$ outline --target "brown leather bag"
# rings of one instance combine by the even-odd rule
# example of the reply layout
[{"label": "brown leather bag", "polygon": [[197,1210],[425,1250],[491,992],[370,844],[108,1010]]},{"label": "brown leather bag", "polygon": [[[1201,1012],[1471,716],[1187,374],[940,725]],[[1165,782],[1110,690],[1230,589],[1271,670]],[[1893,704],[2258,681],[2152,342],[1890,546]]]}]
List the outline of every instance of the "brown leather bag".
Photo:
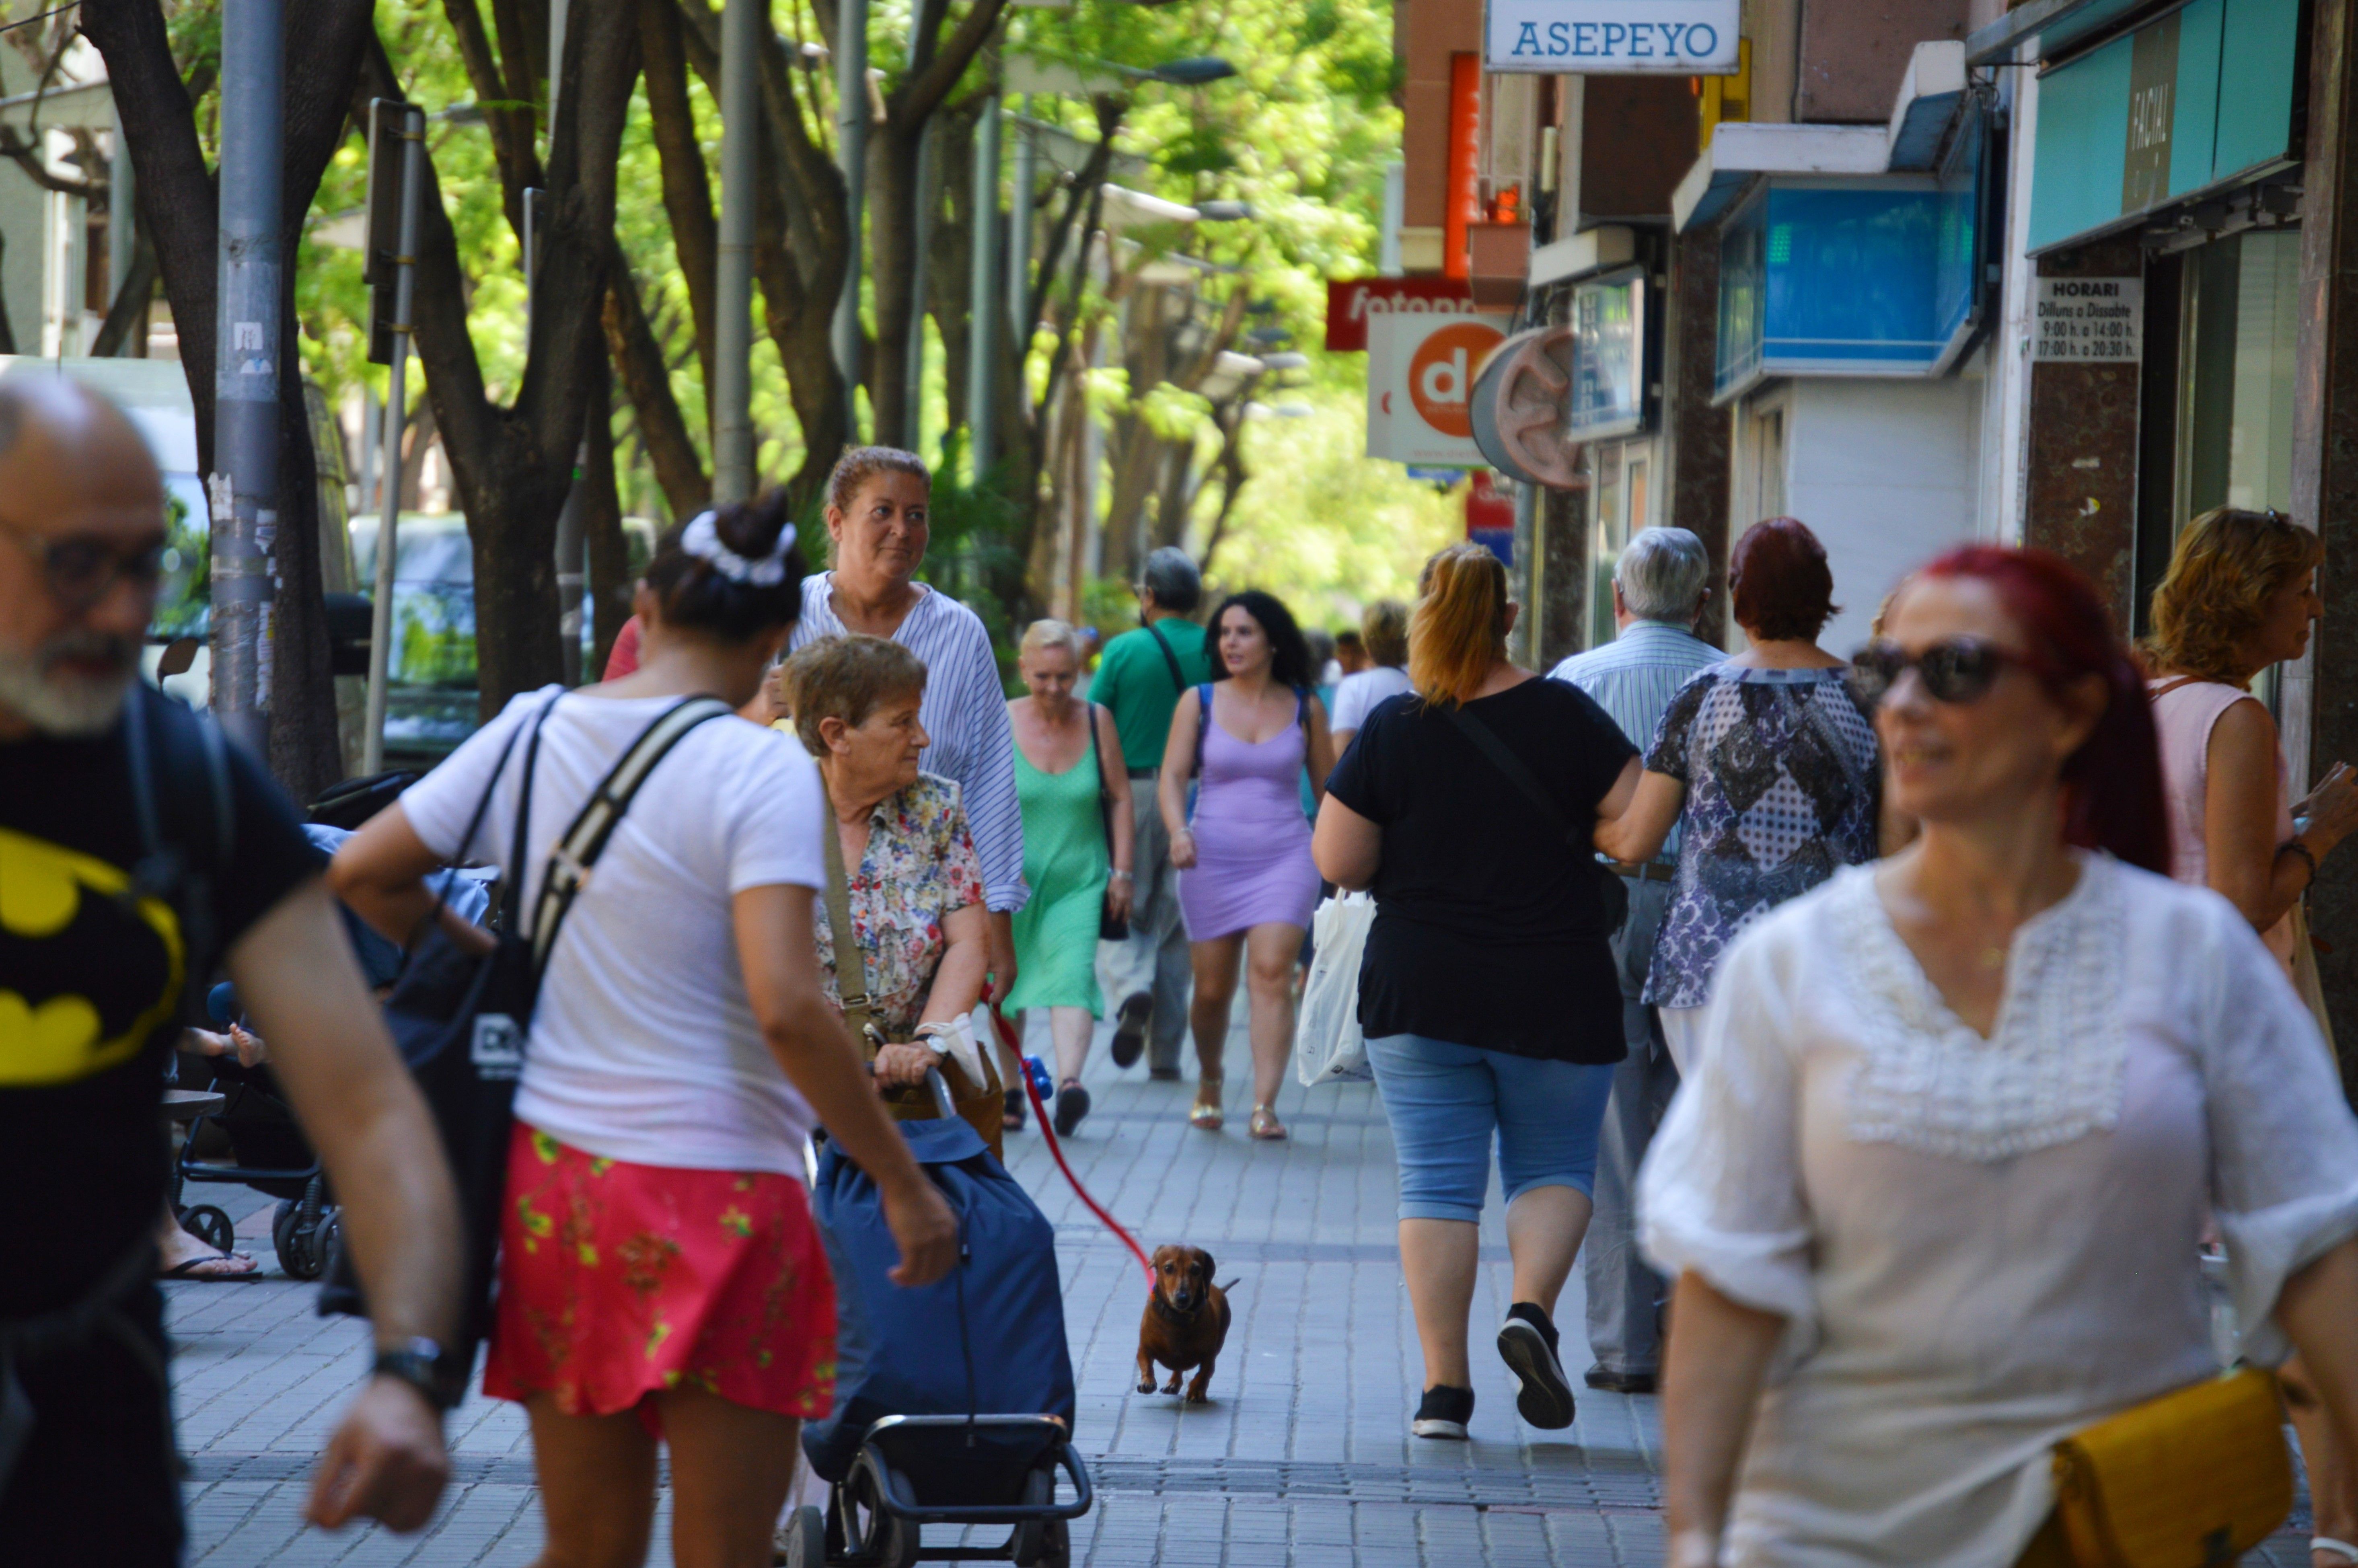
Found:
[{"label": "brown leather bag", "polygon": [[[835,948],[838,982],[844,1018],[867,1063],[873,1064],[881,1045],[893,1043],[874,1016],[864,953],[850,910],[847,872],[831,809],[823,832],[827,875],[827,909]],[[978,1088],[958,1065],[945,1054],[935,1063],[947,1086],[957,1114],[977,1130],[994,1157],[1003,1161],[1003,1090],[990,1047],[986,1044],[980,1054],[990,1081]],[[897,1120],[938,1119],[941,1111],[925,1086],[887,1087],[881,1092],[887,1110]]]}]

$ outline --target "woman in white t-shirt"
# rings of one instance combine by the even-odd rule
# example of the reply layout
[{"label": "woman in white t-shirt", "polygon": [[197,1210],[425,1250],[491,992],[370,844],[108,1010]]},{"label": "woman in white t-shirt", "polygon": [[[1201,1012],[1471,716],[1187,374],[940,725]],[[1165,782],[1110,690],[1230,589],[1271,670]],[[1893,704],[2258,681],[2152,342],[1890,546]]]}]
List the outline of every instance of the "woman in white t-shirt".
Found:
[{"label": "woman in white t-shirt", "polygon": [[[824,886],[824,803],[814,765],[800,749],[756,725],[728,716],[696,726],[648,775],[576,899],[550,954],[526,1046],[504,1202],[497,1316],[484,1390],[527,1405],[554,1561],[642,1561],[652,1523],[657,1437],[669,1444],[675,1482],[674,1556],[710,1562],[763,1563],[791,1477],[798,1419],[828,1411],[836,1326],[831,1281],[802,1184],[805,1140],[816,1120],[880,1184],[908,1285],[940,1278],[955,1260],[956,1222],[884,1115],[860,1056],[825,998],[814,956],[813,894]],[[663,540],[637,595],[643,660],[632,675],[583,691],[525,694],[342,848],[330,874],[337,891],[377,929],[406,945],[433,912],[421,878],[450,859],[510,863],[524,756],[537,721],[522,907],[530,910],[554,843],[636,736],[684,698],[707,694],[740,707],[752,698],[798,613],[803,569],[782,494],[703,514]],[[460,843],[488,789],[490,805],[471,842]]]},{"label": "woman in white t-shirt", "polygon": [[1405,668],[1408,657],[1408,608],[1399,601],[1387,600],[1372,602],[1363,611],[1361,634],[1368,666],[1344,676],[1336,690],[1332,725],[1332,741],[1335,756],[1339,760],[1375,706],[1412,687]]}]

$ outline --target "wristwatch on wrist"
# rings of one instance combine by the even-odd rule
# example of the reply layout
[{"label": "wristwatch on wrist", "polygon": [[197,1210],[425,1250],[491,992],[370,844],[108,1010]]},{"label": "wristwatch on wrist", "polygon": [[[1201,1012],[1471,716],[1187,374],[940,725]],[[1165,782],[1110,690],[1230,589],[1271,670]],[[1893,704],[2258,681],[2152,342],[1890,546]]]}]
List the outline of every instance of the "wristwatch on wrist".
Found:
[{"label": "wristwatch on wrist", "polygon": [[438,1412],[455,1408],[465,1398],[466,1370],[449,1366],[450,1357],[435,1340],[416,1336],[391,1348],[379,1347],[371,1367],[372,1376],[391,1377],[413,1386]]}]

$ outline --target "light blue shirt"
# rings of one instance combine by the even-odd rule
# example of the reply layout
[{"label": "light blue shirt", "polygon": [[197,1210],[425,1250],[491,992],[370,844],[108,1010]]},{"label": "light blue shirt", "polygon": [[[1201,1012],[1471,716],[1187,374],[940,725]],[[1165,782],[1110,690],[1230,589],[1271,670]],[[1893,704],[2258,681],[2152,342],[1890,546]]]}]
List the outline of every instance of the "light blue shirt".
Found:
[{"label": "light blue shirt", "polygon": [[[1642,755],[1650,752],[1662,716],[1675,693],[1699,670],[1724,661],[1728,655],[1672,623],[1633,620],[1613,642],[1561,661],[1549,676],[1578,687],[1599,704]],[[1674,826],[1657,859],[1663,862],[1676,862],[1682,832]]]}]

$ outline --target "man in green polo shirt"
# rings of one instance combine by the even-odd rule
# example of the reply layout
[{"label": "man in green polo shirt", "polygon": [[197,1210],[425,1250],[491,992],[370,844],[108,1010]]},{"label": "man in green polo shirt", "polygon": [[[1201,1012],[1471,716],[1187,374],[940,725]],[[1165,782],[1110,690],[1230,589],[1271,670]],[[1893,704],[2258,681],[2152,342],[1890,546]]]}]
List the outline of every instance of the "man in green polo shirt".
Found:
[{"label": "man in green polo shirt", "polygon": [[1130,938],[1103,949],[1108,994],[1121,997],[1110,1051],[1117,1066],[1129,1067],[1151,1042],[1150,1076],[1169,1080],[1178,1077],[1181,1043],[1186,1026],[1191,973],[1188,942],[1154,785],[1177,700],[1187,688],[1211,680],[1204,629],[1191,619],[1203,596],[1200,573],[1184,550],[1164,546],[1149,555],[1135,589],[1144,626],[1111,639],[1090,684],[1089,697],[1113,712],[1132,787],[1135,871]]}]

